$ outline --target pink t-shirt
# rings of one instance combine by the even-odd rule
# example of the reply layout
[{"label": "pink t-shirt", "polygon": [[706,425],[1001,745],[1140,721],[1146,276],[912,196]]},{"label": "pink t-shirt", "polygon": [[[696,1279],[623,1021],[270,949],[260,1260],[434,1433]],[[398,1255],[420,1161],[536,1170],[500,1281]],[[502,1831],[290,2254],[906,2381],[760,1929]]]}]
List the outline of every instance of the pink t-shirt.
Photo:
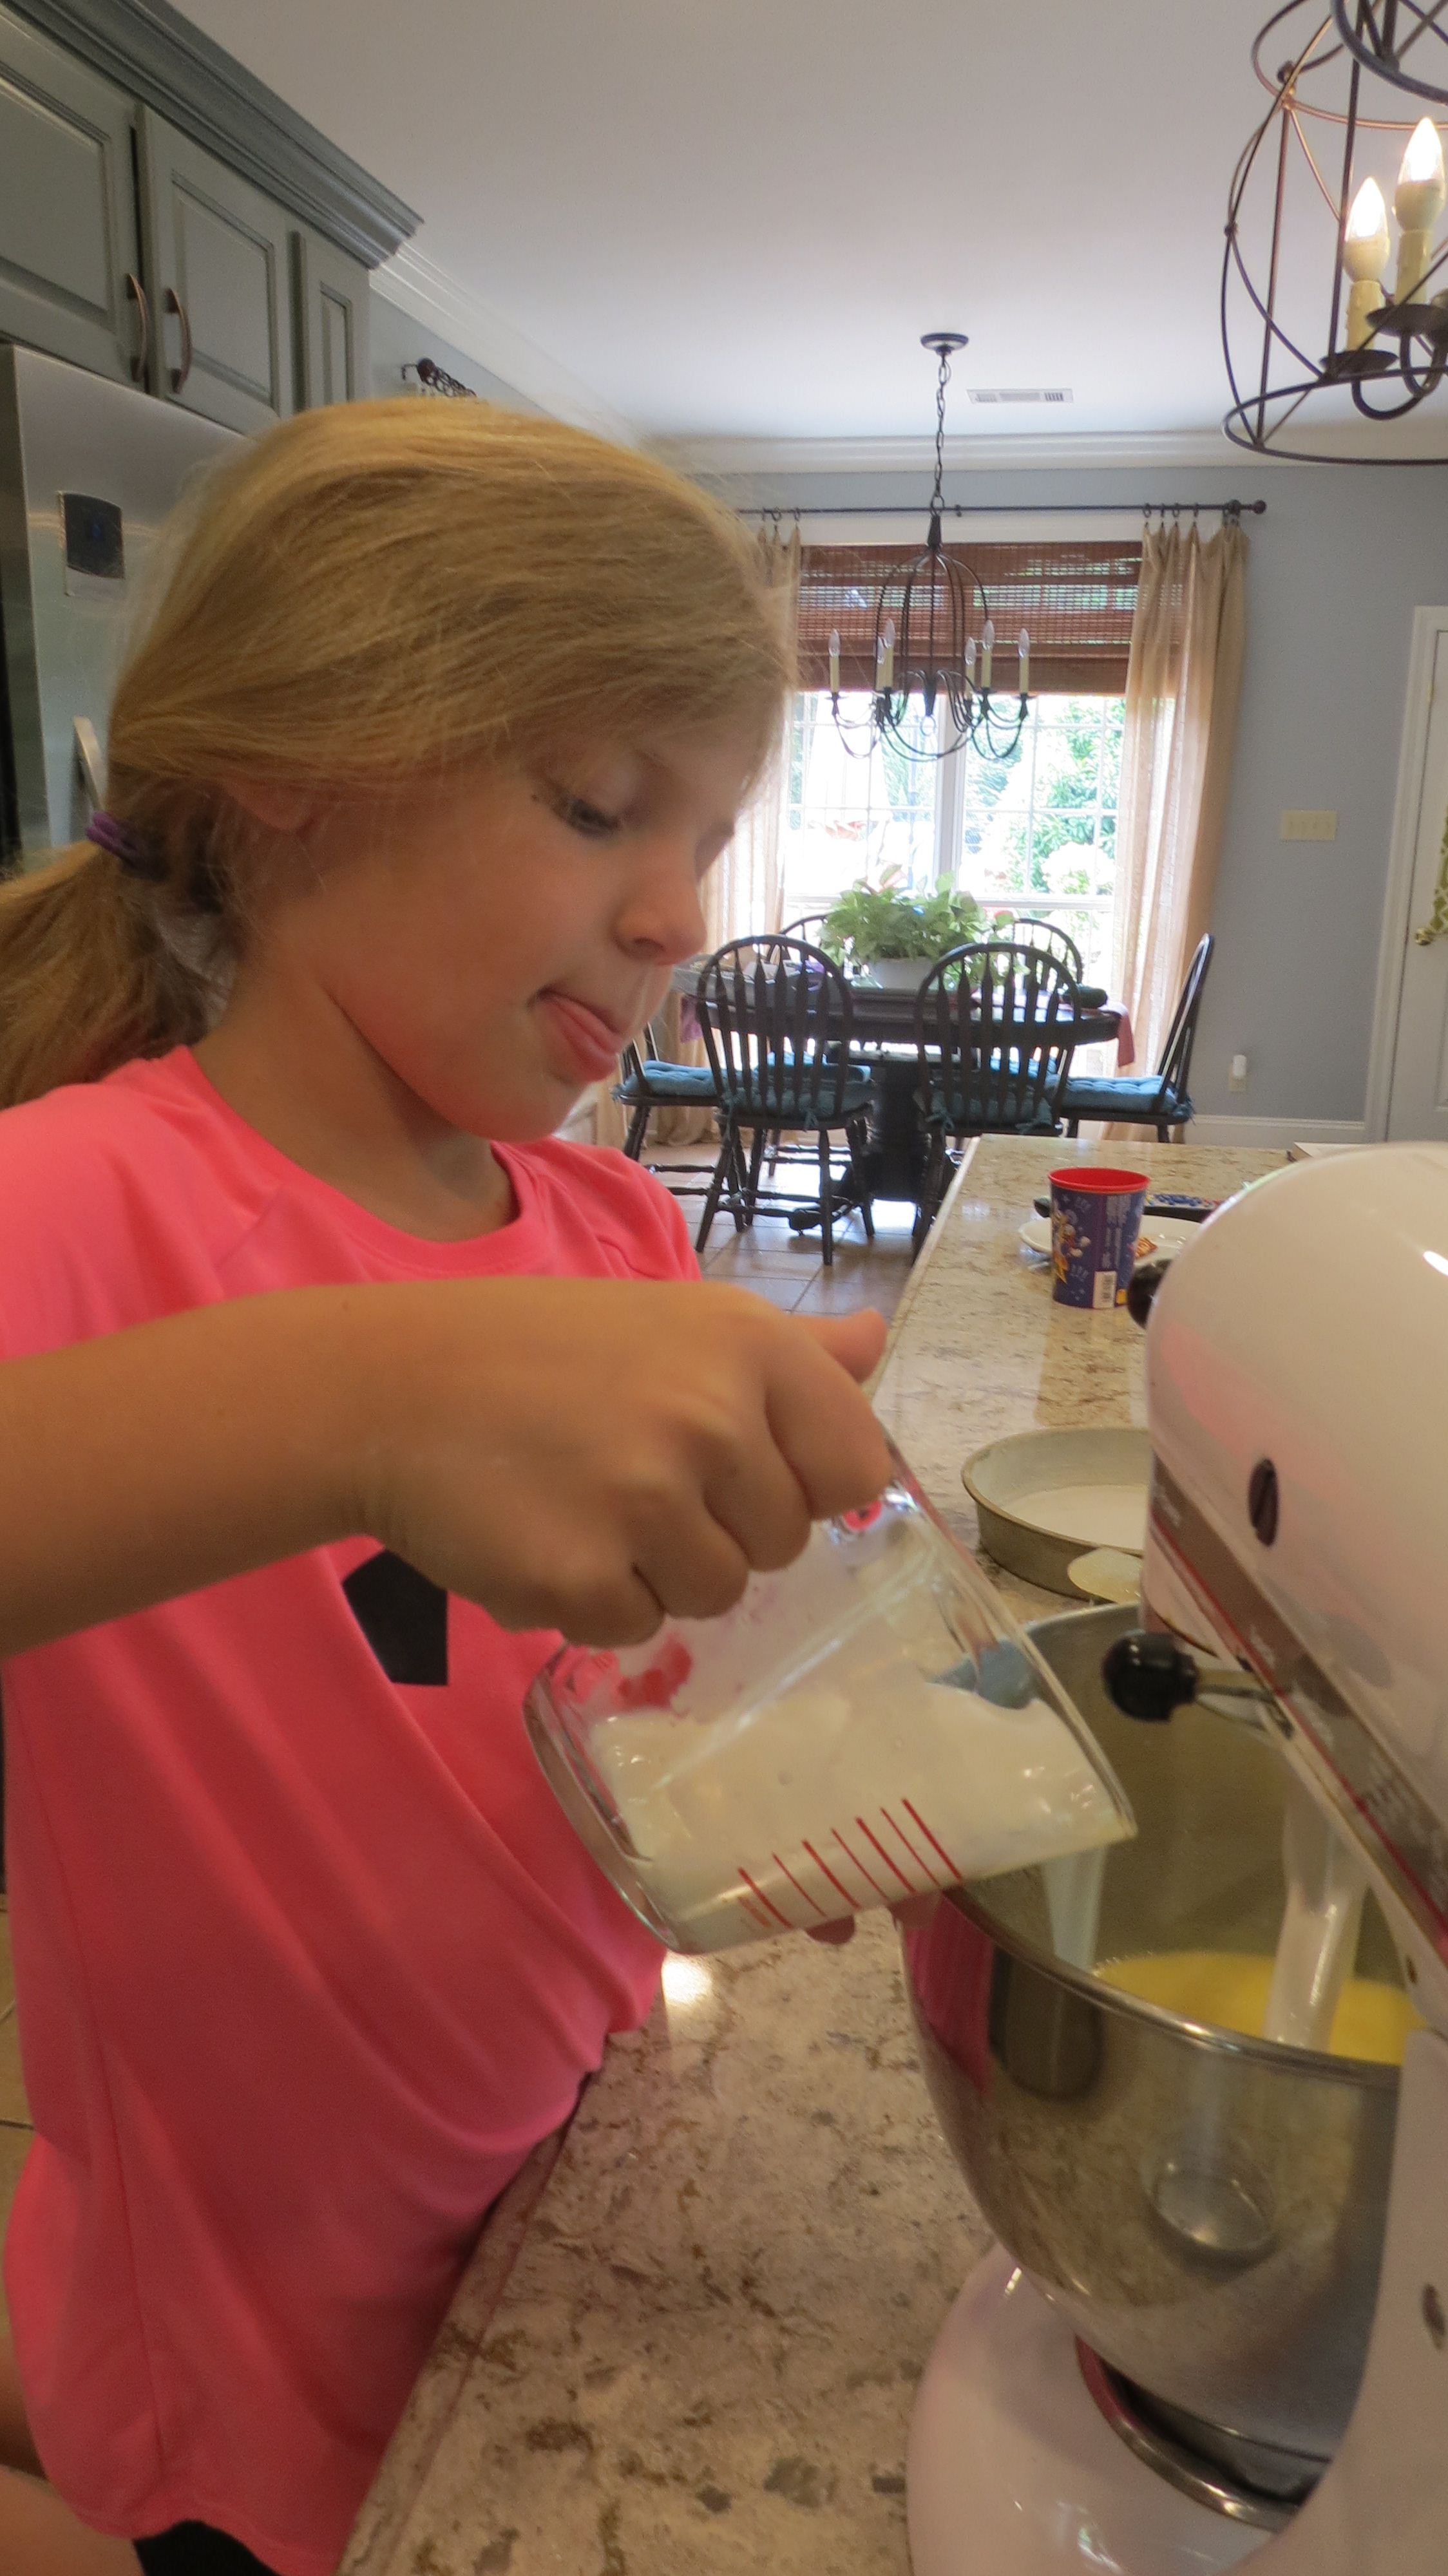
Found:
[{"label": "pink t-shirt", "polygon": [[[36,2126],[5,2246],[5,2278],[30,2420],[49,2476],[87,2522],[130,2538],[194,2517],[229,2531],[283,2576],[330,2576],[487,2207],[537,2140],[564,2119],[611,2032],[637,2026],[652,2000],[661,1953],[592,1864],[553,1801],[524,1734],[520,1700],[555,1638],[512,1634],[361,1539],[314,1552],[12,1659],[3,1672],[10,1904],[24,2069]],[[303,1284],[470,1275],[690,1277],[696,1269],[676,1203],[624,1157],[555,1142],[501,1151],[519,1213],[499,1232],[441,1245],[399,1232],[292,1164],[234,1115],[182,1050],[0,1116],[0,1354],[27,1355],[210,1301]]]}]

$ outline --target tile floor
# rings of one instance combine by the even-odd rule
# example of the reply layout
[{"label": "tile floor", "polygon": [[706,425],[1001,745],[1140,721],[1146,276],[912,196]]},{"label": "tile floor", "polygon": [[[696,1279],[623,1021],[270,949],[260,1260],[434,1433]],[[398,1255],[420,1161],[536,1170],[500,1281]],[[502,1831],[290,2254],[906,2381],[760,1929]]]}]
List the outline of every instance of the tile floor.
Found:
[{"label": "tile floor", "polygon": [[[833,1268],[825,1270],[819,1233],[791,1234],[785,1214],[760,1213],[748,1233],[738,1234],[727,1211],[716,1217],[700,1263],[708,1279],[745,1286],[788,1310],[803,1314],[845,1313],[872,1304],[889,1320],[910,1274],[914,1207],[906,1203],[878,1202],[874,1210],[875,1242],[868,1244],[858,1216],[835,1231]],[[698,1160],[702,1180],[707,1180],[714,1158],[712,1149],[661,1148],[658,1159],[668,1163]],[[702,1198],[688,1196],[680,1202],[692,1232],[697,1226],[702,1209]],[[794,1185],[782,1169],[780,1186]]]},{"label": "tile floor", "polygon": [[[882,1203],[875,1211],[876,1241],[869,1246],[857,1218],[836,1234],[833,1270],[824,1269],[819,1235],[792,1235],[783,1216],[759,1215],[751,1232],[739,1236],[727,1215],[717,1219],[701,1262],[708,1278],[744,1286],[788,1310],[804,1314],[844,1313],[873,1304],[889,1319],[910,1273],[912,1207]],[[4,2228],[32,2131],[19,2057],[8,1917],[0,1897],[0,2238]],[[681,1202],[692,1226],[696,1226],[702,1202],[690,1198]],[[700,1153],[706,1177],[713,1155]],[[684,1159],[675,1148],[660,1159]],[[0,2323],[5,2319],[3,2291],[0,2287]]]}]

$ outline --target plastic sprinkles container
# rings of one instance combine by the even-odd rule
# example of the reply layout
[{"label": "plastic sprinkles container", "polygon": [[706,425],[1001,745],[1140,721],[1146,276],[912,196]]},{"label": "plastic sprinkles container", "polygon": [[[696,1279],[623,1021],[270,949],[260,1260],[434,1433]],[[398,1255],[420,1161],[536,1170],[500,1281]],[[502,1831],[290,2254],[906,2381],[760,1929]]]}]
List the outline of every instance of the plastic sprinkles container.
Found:
[{"label": "plastic sprinkles container", "polygon": [[1103,1166],[1079,1166],[1050,1173],[1053,1286],[1054,1301],[1098,1311],[1124,1305],[1134,1266],[1140,1222],[1150,1184],[1147,1174]]}]

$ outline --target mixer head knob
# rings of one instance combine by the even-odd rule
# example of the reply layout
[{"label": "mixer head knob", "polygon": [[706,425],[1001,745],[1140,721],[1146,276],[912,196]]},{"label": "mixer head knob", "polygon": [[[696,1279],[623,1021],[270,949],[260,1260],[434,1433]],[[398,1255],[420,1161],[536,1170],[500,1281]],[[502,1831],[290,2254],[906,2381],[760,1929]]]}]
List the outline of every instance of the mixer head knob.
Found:
[{"label": "mixer head knob", "polygon": [[1167,1632],[1134,1631],[1116,1641],[1103,1658],[1102,1677],[1109,1695],[1121,1713],[1142,1721],[1158,1723],[1168,1720],[1176,1708],[1194,1701],[1198,1687],[1198,1667],[1192,1655]]}]

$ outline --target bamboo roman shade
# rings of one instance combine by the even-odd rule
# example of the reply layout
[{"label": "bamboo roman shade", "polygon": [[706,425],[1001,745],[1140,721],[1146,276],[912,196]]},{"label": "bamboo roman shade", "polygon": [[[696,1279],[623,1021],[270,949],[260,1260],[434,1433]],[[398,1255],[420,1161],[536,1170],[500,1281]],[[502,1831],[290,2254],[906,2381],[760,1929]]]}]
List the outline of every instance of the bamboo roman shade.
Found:
[{"label": "bamboo roman shade", "polygon": [[[946,553],[974,571],[985,592],[1003,656],[1002,675],[1013,674],[1015,638],[1023,625],[1030,633],[1030,680],[1033,693],[1124,694],[1141,557],[1140,541],[1012,543],[947,544]],[[875,603],[882,581],[920,556],[922,545],[810,547],[803,549],[799,609],[799,686],[824,690],[829,681],[828,646],[832,629],[841,635],[841,688],[868,690],[875,682]]]}]

